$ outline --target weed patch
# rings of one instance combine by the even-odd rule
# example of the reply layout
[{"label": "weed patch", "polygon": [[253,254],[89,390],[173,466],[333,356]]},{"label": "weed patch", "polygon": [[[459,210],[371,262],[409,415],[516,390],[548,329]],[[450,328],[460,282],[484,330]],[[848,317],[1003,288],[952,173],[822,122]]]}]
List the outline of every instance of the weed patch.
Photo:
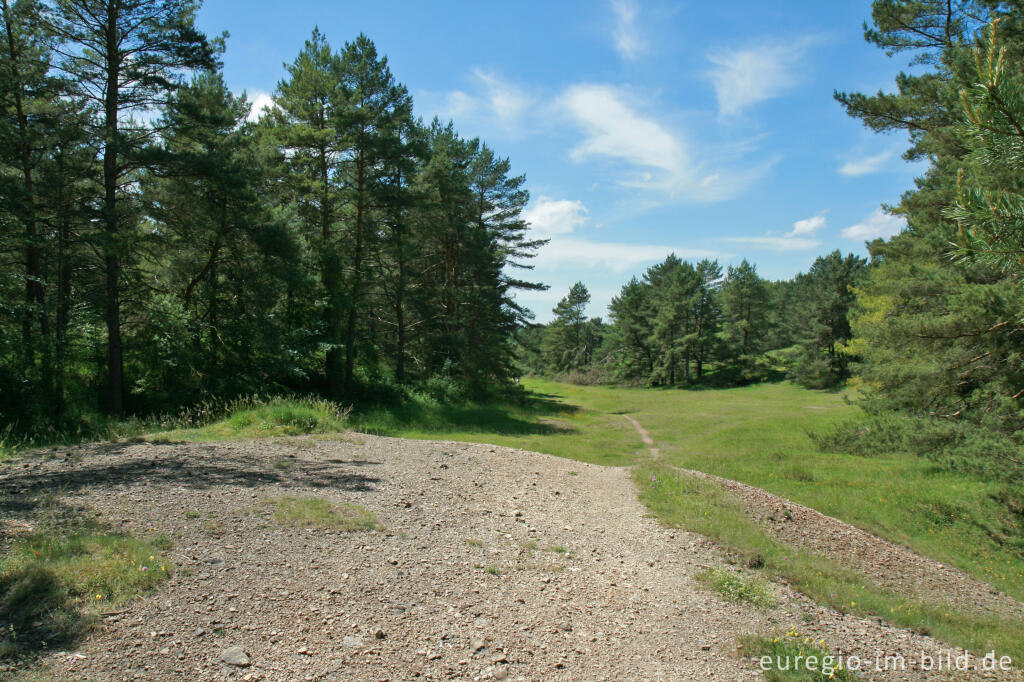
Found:
[{"label": "weed patch", "polygon": [[742,643],[747,654],[753,658],[764,672],[764,679],[770,682],[819,682],[825,680],[844,682],[862,679],[851,671],[842,667],[840,661],[824,647],[824,640],[815,641],[808,637],[802,636],[793,629],[785,634],[773,637],[753,636],[742,639]]},{"label": "weed patch", "polygon": [[711,569],[697,575],[698,579],[728,601],[750,604],[759,608],[769,608],[775,606],[776,602],[771,584],[759,576],[720,569]]},{"label": "weed patch", "polygon": [[11,657],[32,653],[72,642],[87,630],[97,612],[118,606],[155,587],[169,575],[172,567],[164,553],[169,543],[164,539],[144,540],[121,534],[110,533],[96,527],[79,527],[64,532],[54,529],[40,529],[16,541],[0,562],[0,656]]},{"label": "weed patch", "polygon": [[274,516],[279,523],[302,527],[314,527],[339,530],[349,532],[378,530],[380,526],[374,514],[359,505],[333,503],[320,498],[284,496],[271,501],[275,505]]}]

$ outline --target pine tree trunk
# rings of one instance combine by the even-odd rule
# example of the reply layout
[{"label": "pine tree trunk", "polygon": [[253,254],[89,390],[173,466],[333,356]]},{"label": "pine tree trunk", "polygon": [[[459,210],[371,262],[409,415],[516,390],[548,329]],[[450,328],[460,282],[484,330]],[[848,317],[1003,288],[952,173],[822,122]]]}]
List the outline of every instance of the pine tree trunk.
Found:
[{"label": "pine tree trunk", "polygon": [[[18,152],[25,192],[25,253],[26,265],[25,298],[27,311],[37,308],[38,320],[41,332],[45,337],[48,333],[47,318],[44,307],[44,292],[41,280],[41,260],[37,240],[36,206],[27,115],[24,104],[23,91],[19,73],[19,56],[12,26],[8,0],[2,0],[2,9],[9,52],[8,64],[13,91],[18,133]],[[23,324],[23,341],[26,352],[30,354],[35,346],[32,342],[32,313],[27,312]]]},{"label": "pine tree trunk", "polygon": [[348,320],[346,335],[346,350],[344,388],[347,394],[352,391],[354,383],[354,370],[356,358],[356,325],[362,281],[364,237],[365,187],[365,163],[362,150],[360,151],[357,163],[357,191],[355,248],[353,256],[353,276],[350,296]]},{"label": "pine tree trunk", "polygon": [[118,136],[118,110],[120,65],[118,51],[117,9],[116,3],[108,11],[105,41],[107,79],[104,106],[104,126],[105,140],[103,158],[103,186],[104,190],[103,215],[106,240],[104,261],[105,269],[105,318],[108,339],[107,348],[107,405],[110,413],[118,417],[123,415],[124,374],[123,369],[123,348],[121,335],[120,290],[121,262],[118,254],[119,222],[117,212]]}]

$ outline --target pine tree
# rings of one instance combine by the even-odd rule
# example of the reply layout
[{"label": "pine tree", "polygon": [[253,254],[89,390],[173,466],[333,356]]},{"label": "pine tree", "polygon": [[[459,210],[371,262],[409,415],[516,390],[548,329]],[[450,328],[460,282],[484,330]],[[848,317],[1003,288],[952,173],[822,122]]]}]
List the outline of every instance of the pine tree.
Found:
[{"label": "pine tree", "polygon": [[583,368],[591,361],[593,351],[592,340],[588,338],[588,319],[585,311],[591,300],[589,292],[582,282],[576,282],[570,289],[567,295],[560,300],[553,309],[554,318],[546,330],[544,341],[544,354],[549,370],[556,373],[572,372]]},{"label": "pine tree", "polygon": [[95,140],[102,150],[102,195],[100,199],[103,233],[101,245],[104,256],[104,315],[107,333],[107,407],[113,415],[123,414],[125,387],[121,305],[125,256],[130,256],[131,240],[137,216],[125,206],[129,200],[126,185],[133,171],[138,168],[138,151],[149,142],[150,132],[145,125],[129,118],[133,115],[163,104],[190,70],[214,67],[217,47],[195,28],[194,16],[199,4],[194,0],[122,0],[116,3],[97,0],[56,0],[48,25],[59,42],[60,68],[76,85],[82,97],[96,105],[97,114],[93,123]]},{"label": "pine tree", "polygon": [[745,259],[737,266],[729,266],[721,292],[723,323],[723,341],[728,363],[735,365],[743,378],[752,379],[758,356],[766,350],[769,340],[770,295],[767,283],[758,276],[756,268]]},{"label": "pine tree", "polygon": [[795,381],[811,388],[822,388],[837,384],[848,376],[850,356],[845,346],[851,339],[850,311],[855,299],[855,289],[866,274],[866,259],[850,254],[844,257],[838,250],[817,258],[807,273],[797,277],[799,319],[803,320],[801,339],[802,352],[800,360],[791,372]]},{"label": "pine tree", "polygon": [[344,343],[342,326],[346,305],[343,277],[344,246],[341,226],[340,159],[347,147],[339,131],[340,111],[345,105],[341,79],[341,64],[322,33],[315,29],[293,62],[285,65],[288,76],[279,83],[274,96],[275,107],[269,118],[287,160],[285,183],[288,189],[287,201],[292,203],[302,223],[305,239],[316,259],[316,270],[319,276],[322,319],[310,320],[317,326],[322,343],[326,349],[323,372],[326,378],[328,394],[337,395],[342,389],[344,378],[342,351]]},{"label": "pine tree", "polygon": [[342,198],[348,207],[345,223],[344,242],[347,259],[344,335],[345,358],[342,385],[346,393],[353,390],[361,324],[370,317],[365,304],[365,292],[372,286],[376,273],[369,272],[368,267],[373,261],[381,215],[380,210],[393,195],[394,186],[389,184],[397,167],[404,166],[406,159],[403,147],[402,133],[411,119],[412,102],[405,87],[395,82],[385,57],[380,57],[371,41],[363,34],[345,45],[338,60],[338,71],[343,101],[336,111],[337,132],[346,150],[340,170],[343,178]]}]

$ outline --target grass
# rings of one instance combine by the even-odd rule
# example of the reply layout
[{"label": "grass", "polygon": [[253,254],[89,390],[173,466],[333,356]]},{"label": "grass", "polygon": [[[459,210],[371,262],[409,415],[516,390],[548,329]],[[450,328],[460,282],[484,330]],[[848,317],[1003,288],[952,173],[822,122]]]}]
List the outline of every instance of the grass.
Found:
[{"label": "grass", "polygon": [[0,658],[27,655],[70,643],[86,632],[97,613],[117,607],[154,588],[170,574],[172,566],[164,551],[169,548],[170,540],[163,536],[147,540],[105,530],[92,524],[78,523],[71,526],[41,528],[17,540],[0,561]]},{"label": "grass", "polygon": [[[300,398],[277,397],[268,399],[251,398],[238,401],[225,408],[223,417],[197,427],[187,427],[161,431],[150,435],[150,439],[172,441],[178,440],[203,441],[332,433],[345,430],[348,411],[337,404],[327,400],[312,397]],[[286,468],[290,465],[281,459],[274,463],[275,468]]]},{"label": "grass", "polygon": [[1019,635],[1020,623],[980,612],[959,610],[944,604],[917,601],[874,584],[871,580],[825,557],[790,547],[768,536],[758,523],[749,517],[742,504],[719,486],[675,470],[663,462],[650,462],[635,468],[634,474],[642,500],[659,519],[671,526],[686,528],[713,539],[742,564],[761,567],[762,571],[773,578],[783,580],[815,601],[840,612],[879,618],[899,626],[934,636],[976,652],[994,651],[1024,661],[1024,644]]},{"label": "grass", "polygon": [[842,661],[823,647],[825,640],[813,641],[807,637],[802,637],[793,629],[783,635],[770,637],[754,636],[745,638],[742,643],[748,655],[758,660],[758,664],[764,672],[764,679],[770,682],[819,682],[825,680],[843,682],[856,680],[861,678],[842,666]]},{"label": "grass", "polygon": [[374,514],[361,506],[350,504],[333,503],[321,498],[284,496],[270,501],[274,506],[274,517],[279,523],[301,527],[312,527],[339,530],[349,532],[378,530],[380,526]]},{"label": "grass", "polygon": [[756,575],[721,569],[710,569],[697,575],[698,579],[728,601],[750,604],[758,608],[770,608],[775,606],[776,602],[771,583]]},{"label": "grass", "polygon": [[426,396],[418,395],[402,406],[376,406],[361,410],[357,408],[349,416],[348,428],[370,434],[426,439],[440,439],[510,446],[565,456],[591,463],[616,466],[633,464],[643,451],[630,425],[619,416],[599,409],[581,408],[559,395],[547,394],[542,390],[535,390],[502,403],[452,405],[440,403]]}]

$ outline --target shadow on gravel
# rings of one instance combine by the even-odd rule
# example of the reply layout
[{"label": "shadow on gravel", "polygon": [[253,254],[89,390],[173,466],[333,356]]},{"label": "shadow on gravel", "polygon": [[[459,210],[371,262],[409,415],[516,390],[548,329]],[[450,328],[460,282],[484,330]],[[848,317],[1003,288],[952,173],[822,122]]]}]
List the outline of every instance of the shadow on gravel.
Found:
[{"label": "shadow on gravel", "polygon": [[357,492],[372,492],[381,479],[355,472],[350,468],[368,466],[375,463],[337,460],[319,462],[302,460],[295,469],[286,473],[273,469],[269,462],[258,460],[210,445],[190,444],[190,448],[201,450],[205,456],[189,464],[174,458],[174,449],[152,445],[152,454],[126,459],[117,456],[130,444],[103,444],[90,447],[83,460],[62,464],[59,470],[5,470],[0,476],[0,512],[24,514],[35,508],[42,493],[70,494],[82,489],[143,483],[176,485],[193,489],[204,489],[216,486],[239,486],[256,489],[287,483],[291,487],[328,488]]}]

